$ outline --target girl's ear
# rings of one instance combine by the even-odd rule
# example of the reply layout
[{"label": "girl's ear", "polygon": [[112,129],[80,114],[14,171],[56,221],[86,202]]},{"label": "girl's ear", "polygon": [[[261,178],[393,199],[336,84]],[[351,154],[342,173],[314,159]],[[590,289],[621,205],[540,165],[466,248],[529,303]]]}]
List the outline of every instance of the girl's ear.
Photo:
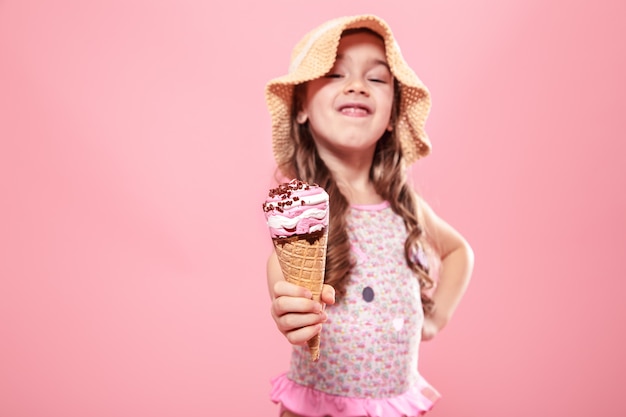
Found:
[{"label": "girl's ear", "polygon": [[301,110],[297,114],[296,120],[298,124],[303,124],[307,122],[308,116],[305,112]]},{"label": "girl's ear", "polygon": [[386,129],[387,131],[391,132],[393,129],[393,124],[392,120],[390,120]]}]

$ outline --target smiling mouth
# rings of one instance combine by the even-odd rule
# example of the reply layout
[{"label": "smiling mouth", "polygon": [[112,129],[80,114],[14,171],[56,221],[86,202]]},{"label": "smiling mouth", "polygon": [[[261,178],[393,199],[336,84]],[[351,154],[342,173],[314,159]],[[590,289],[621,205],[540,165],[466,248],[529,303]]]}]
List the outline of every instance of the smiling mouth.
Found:
[{"label": "smiling mouth", "polygon": [[348,105],[346,106],[342,106],[339,110],[341,114],[349,116],[356,116],[360,117],[369,115],[371,111],[367,108],[363,106],[353,105]]}]

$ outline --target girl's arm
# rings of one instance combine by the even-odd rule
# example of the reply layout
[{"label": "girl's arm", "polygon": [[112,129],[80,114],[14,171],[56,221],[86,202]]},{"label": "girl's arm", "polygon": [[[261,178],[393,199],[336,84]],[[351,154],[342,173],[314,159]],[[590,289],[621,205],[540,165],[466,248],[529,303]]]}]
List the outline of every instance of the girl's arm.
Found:
[{"label": "girl's arm", "polygon": [[330,286],[325,284],[321,295],[323,303],[312,300],[312,294],[308,289],[289,283],[284,278],[276,254],[274,250],[267,261],[267,277],[269,293],[272,301],[271,308],[271,314],[280,332],[284,334],[290,343],[296,345],[302,345],[321,331],[322,324],[327,318],[323,304],[334,304],[334,289]]},{"label": "girl's arm", "polygon": [[441,266],[438,281],[432,296],[435,307],[434,311],[425,319],[422,339],[429,340],[442,330],[451,318],[469,283],[474,263],[474,254],[469,244],[461,234],[437,215],[422,199],[421,202],[422,215],[427,236],[434,244],[441,258]]}]

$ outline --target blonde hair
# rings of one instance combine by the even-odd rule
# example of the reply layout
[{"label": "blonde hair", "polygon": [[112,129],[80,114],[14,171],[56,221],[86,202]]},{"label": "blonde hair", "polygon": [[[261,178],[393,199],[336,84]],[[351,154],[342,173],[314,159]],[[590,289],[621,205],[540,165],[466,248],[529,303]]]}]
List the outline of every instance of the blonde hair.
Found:
[{"label": "blonde hair", "polygon": [[[284,175],[320,185],[329,195],[330,217],[325,282],[335,288],[338,300],[344,296],[354,262],[351,256],[351,247],[347,230],[347,219],[350,207],[348,200],[341,192],[333,175],[319,155],[307,123],[301,124],[296,122],[297,113],[301,108],[306,87],[306,83],[294,86],[291,114],[291,130],[290,135],[294,145],[292,155],[278,168]],[[370,171],[370,178],[378,194],[390,203],[391,209],[402,218],[408,233],[404,249],[406,261],[410,269],[415,273],[420,284],[423,308],[427,314],[435,307],[427,292],[434,285],[427,266],[420,263],[415,255],[419,247],[427,246],[428,242],[418,217],[419,201],[417,193],[409,186],[401,144],[395,134],[402,91],[398,82],[394,76],[394,104],[391,118],[393,129],[384,133],[377,143],[372,165]],[[379,35],[367,29],[357,29],[373,33]]]}]

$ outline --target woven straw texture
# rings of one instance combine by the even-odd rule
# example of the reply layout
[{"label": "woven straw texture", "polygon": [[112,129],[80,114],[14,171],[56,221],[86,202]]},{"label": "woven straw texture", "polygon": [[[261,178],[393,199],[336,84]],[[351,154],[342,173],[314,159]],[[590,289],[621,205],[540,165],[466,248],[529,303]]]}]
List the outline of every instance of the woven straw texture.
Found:
[{"label": "woven straw texture", "polygon": [[338,18],[327,22],[306,34],[297,44],[293,50],[288,74],[269,81],[266,86],[266,102],[272,121],[273,152],[278,166],[290,160],[294,150],[292,139],[290,138],[291,124],[290,118],[294,86],[323,76],[333,67],[341,35],[346,29],[367,28],[379,34],[384,40],[387,58],[391,71],[400,84],[400,116],[395,129],[402,145],[405,163],[409,164],[430,153],[431,144],[424,128],[431,106],[430,94],[427,88],[405,61],[398,45],[387,23],[375,15],[359,15]]},{"label": "woven straw texture", "polygon": [[[274,238],[273,240],[276,251],[283,275],[287,281],[307,288],[312,292],[314,300],[320,301],[324,279],[326,258],[327,242],[327,228],[322,231],[323,232],[306,235],[300,235],[289,238]],[[308,341],[311,360],[319,359],[320,338],[319,334]]]}]

